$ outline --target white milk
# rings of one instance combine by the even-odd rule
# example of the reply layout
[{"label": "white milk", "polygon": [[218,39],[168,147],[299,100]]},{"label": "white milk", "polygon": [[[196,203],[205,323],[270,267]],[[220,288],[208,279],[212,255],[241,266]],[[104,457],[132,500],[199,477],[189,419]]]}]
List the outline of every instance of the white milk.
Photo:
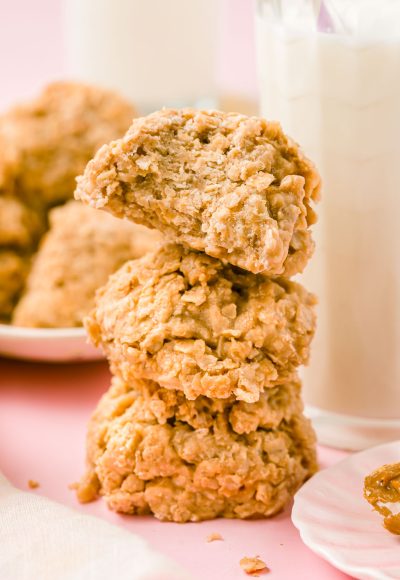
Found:
[{"label": "white milk", "polygon": [[177,106],[199,104],[212,105],[215,94],[215,57],[217,10],[215,0],[66,0],[66,32],[68,67],[72,77],[114,88],[120,91],[137,104],[143,113],[165,106]]},{"label": "white milk", "polygon": [[316,163],[323,178],[322,203],[318,207],[319,222],[314,231],[317,250],[301,281],[319,296],[318,329],[313,347],[311,365],[304,373],[305,398],[307,403],[329,412],[379,419],[400,419],[400,2],[391,2],[398,8],[394,28],[378,39],[365,34],[333,34],[316,32],[314,22],[305,20],[301,31],[280,24],[269,15],[258,12],[258,49],[263,115],[280,121],[287,132],[297,140]]}]

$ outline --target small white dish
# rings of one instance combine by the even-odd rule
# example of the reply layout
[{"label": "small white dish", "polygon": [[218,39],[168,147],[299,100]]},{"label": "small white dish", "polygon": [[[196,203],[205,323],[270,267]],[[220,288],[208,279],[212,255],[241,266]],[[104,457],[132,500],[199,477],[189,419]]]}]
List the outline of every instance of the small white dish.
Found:
[{"label": "small white dish", "polygon": [[102,352],[91,345],[88,341],[85,328],[61,328],[53,329],[27,328],[8,325],[0,324],[0,355],[13,358],[46,362],[66,362],[99,360],[104,358]]},{"label": "small white dish", "polygon": [[381,516],[375,512],[363,497],[364,477],[383,464],[400,462],[400,441],[394,441],[355,454],[312,477],[296,494],[292,514],[292,521],[299,531],[303,542],[311,549],[340,570],[361,580],[370,579],[378,580],[400,578],[400,536],[393,535],[383,528]]}]

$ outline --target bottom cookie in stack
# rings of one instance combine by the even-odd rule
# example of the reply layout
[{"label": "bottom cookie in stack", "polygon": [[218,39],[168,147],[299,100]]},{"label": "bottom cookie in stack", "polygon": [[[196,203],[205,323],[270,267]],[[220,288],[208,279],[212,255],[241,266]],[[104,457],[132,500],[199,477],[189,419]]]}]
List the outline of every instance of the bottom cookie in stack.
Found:
[{"label": "bottom cookie in stack", "polygon": [[303,482],[316,471],[315,436],[309,421],[302,415],[301,384],[297,378],[264,391],[256,404],[230,399],[218,400],[201,396],[189,402],[181,392],[162,388],[151,380],[136,380],[128,384],[114,376],[110,390],[103,396],[90,422],[87,443],[88,472],[77,487],[78,498],[83,502],[92,500],[98,495],[104,496],[109,507],[118,512],[133,514],[154,514],[158,519],[179,522],[204,520],[218,517],[239,518],[251,518],[272,516],[283,508]]}]

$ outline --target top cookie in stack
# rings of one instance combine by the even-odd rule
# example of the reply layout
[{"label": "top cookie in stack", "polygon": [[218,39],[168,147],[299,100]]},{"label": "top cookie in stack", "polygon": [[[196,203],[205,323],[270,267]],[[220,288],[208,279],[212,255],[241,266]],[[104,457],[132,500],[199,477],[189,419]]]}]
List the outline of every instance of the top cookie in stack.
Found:
[{"label": "top cookie in stack", "polygon": [[283,133],[279,124],[240,114],[183,109],[179,110],[163,110],[135,120],[124,137],[101,148],[78,180],[76,197],[97,208],[103,208],[119,217],[125,217],[149,227],[159,229],[172,240],[253,273],[290,277],[302,271],[314,250],[310,227],[316,220],[311,204],[319,198],[320,178],[312,163],[304,156],[298,146]]}]

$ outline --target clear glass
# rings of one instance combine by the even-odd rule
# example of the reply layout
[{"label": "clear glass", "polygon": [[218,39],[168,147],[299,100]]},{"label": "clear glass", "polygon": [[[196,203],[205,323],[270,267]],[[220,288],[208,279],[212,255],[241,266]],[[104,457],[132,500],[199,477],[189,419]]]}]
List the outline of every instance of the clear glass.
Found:
[{"label": "clear glass", "polygon": [[215,56],[217,36],[217,19],[215,15],[215,0],[65,0],[66,35],[68,70],[72,77],[116,89],[132,100],[143,114],[150,112],[165,106],[175,107],[184,106],[214,106],[216,91],[215,74]]},{"label": "clear glass", "polygon": [[256,13],[257,47],[262,115],[279,120],[286,131],[300,143],[319,168],[323,181],[322,202],[318,208],[319,222],[315,230],[316,252],[301,281],[319,296],[318,329],[313,348],[310,367],[303,372],[306,404],[310,407],[321,442],[354,449],[400,437],[400,199],[398,171],[400,160],[400,0],[334,0],[322,2],[308,0],[258,0]]}]

